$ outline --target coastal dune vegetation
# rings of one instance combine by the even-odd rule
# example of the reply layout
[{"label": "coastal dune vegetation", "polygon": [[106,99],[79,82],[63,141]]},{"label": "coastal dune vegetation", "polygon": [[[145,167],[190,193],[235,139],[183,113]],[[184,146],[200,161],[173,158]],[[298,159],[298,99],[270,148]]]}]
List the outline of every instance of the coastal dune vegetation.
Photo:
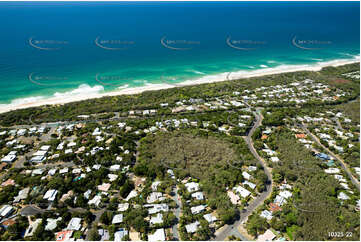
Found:
[{"label": "coastal dune vegetation", "polygon": [[[321,70],[316,72],[310,71],[304,71],[285,73],[220,82],[172,88],[154,91],[148,91],[138,94],[130,95],[108,96],[100,98],[68,103],[61,105],[48,105],[16,110],[0,114],[0,125],[7,126],[18,124],[28,124],[48,122],[67,121],[82,120],[77,116],[92,114],[103,114],[108,115],[113,112],[123,113],[136,109],[149,109],[158,107],[160,103],[167,102],[172,102],[192,97],[207,98],[215,97],[225,95],[231,95],[235,91],[255,88],[265,86],[265,87],[280,84],[285,84],[290,83],[296,80],[312,79],[316,81],[323,82],[352,93],[346,99],[356,99],[359,93],[359,82],[355,81],[349,82],[335,82],[335,79],[340,78],[342,73],[358,71],[360,67],[359,63],[355,63],[337,67],[326,67]],[[339,104],[344,102],[346,97],[337,100],[332,104]],[[322,103],[309,103],[307,105],[313,105]]]}]

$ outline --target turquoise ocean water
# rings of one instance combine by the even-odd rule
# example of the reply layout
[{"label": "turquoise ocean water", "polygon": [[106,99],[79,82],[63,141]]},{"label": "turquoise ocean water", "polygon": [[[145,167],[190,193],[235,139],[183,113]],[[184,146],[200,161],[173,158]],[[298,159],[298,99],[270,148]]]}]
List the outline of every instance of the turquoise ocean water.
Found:
[{"label": "turquoise ocean water", "polygon": [[196,80],[205,76],[242,70],[250,71],[288,65],[316,64],[320,62],[342,59],[350,59],[360,55],[360,2],[179,2],[172,3],[148,2],[97,3],[1,2],[0,7],[0,18],[2,33],[0,37],[0,105],[23,103],[54,96],[63,97],[85,93],[99,93],[132,87],[161,83],[175,83],[191,80]]}]

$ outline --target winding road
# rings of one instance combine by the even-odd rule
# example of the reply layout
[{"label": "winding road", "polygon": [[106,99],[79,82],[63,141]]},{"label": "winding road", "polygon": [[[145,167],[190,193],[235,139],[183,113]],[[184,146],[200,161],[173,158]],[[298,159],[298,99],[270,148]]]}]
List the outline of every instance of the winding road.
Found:
[{"label": "winding road", "polygon": [[223,241],[229,236],[234,235],[238,237],[243,240],[249,240],[242,235],[238,230],[238,227],[245,222],[250,215],[261,205],[263,204],[265,200],[269,197],[272,191],[272,175],[266,164],[265,160],[259,156],[256,150],[253,145],[252,136],[255,130],[261,125],[263,118],[262,114],[254,113],[256,120],[253,126],[249,132],[247,136],[243,137],[247,144],[249,149],[253,155],[258,161],[262,166],[268,179],[268,183],[266,185],[266,190],[260,194],[257,198],[250,203],[248,207],[241,212],[240,217],[234,224],[230,225],[225,225],[222,231],[218,234],[216,236],[213,240],[218,241]]},{"label": "winding road", "polygon": [[356,187],[360,192],[360,183],[357,178],[355,178],[349,168],[346,164],[344,160],[337,155],[335,154],[329,149],[323,145],[317,137],[308,130],[306,126],[302,123],[298,125],[320,146],[329,154],[339,162],[342,168],[346,173],[351,181]]}]

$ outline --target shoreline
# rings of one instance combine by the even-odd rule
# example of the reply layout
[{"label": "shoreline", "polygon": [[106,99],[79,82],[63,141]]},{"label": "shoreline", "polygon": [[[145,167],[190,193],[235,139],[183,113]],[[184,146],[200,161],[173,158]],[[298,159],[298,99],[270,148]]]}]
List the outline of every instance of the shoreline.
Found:
[{"label": "shoreline", "polygon": [[[73,102],[81,101],[109,96],[127,95],[138,94],[147,91],[153,91],[171,88],[219,82],[232,80],[270,75],[301,71],[320,71],[322,68],[331,66],[333,67],[360,62],[360,56],[356,56],[351,59],[338,59],[330,61],[320,62],[313,64],[289,65],[281,65],[276,67],[259,69],[248,71],[240,71],[224,73],[213,75],[207,75],[195,80],[188,80],[180,83],[170,84],[163,83],[161,84],[146,84],[145,86],[128,88],[112,91],[100,93],[99,92],[105,89],[100,85],[92,87],[86,84],[82,84],[76,89],[72,91],[64,93],[57,93],[50,97],[32,97],[14,100],[9,104],[0,104],[0,113],[3,113],[16,110],[47,105],[60,105]],[[80,93],[79,88],[87,88],[91,93]],[[28,102],[16,102],[20,100],[28,100]]]}]

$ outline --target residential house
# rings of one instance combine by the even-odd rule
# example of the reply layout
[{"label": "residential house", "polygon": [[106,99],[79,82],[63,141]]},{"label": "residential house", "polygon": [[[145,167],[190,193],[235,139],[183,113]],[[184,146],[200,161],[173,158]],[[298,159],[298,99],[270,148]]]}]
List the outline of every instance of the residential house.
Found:
[{"label": "residential house", "polygon": [[237,205],[240,199],[240,197],[232,192],[233,191],[227,191],[227,195],[228,195],[230,199],[232,204]]},{"label": "residential house", "polygon": [[39,219],[37,219],[33,222],[29,222],[29,225],[25,232],[24,237],[31,237],[36,230],[39,225],[41,224],[42,220],[40,217]]},{"label": "residential house", "polygon": [[148,237],[148,241],[164,241],[166,240],[165,233],[164,229],[162,227],[161,229],[157,229],[154,234],[149,234]]},{"label": "residential house", "polygon": [[54,201],[58,192],[58,191],[54,189],[51,189],[47,191],[43,197],[44,200],[53,201]]},{"label": "residential house", "polygon": [[116,224],[124,222],[123,221],[123,214],[118,214],[114,215],[114,216],[112,220],[112,224]]},{"label": "residential house", "polygon": [[22,200],[26,199],[28,196],[29,190],[30,192],[30,187],[26,187],[28,188],[25,188],[19,191],[18,195],[14,198],[14,202],[16,203],[21,201]]},{"label": "residential house", "polygon": [[187,233],[195,233],[198,229],[198,225],[199,227],[200,223],[201,222],[197,221],[196,222],[189,224],[185,226]]},{"label": "residential house", "polygon": [[100,241],[108,241],[110,239],[109,232],[108,230],[100,229],[98,229],[98,234],[99,234],[101,238]]},{"label": "residential house", "polygon": [[161,213],[157,213],[156,216],[152,216],[150,220],[150,224],[152,225],[156,224],[160,224],[163,223],[163,215]]},{"label": "residential house", "polygon": [[58,219],[48,218],[47,219],[47,223],[45,227],[46,232],[47,231],[51,231],[54,230],[57,226],[57,222],[62,220],[62,218],[60,217],[56,218]]},{"label": "residential house", "polygon": [[152,192],[147,198],[147,203],[153,203],[157,201],[161,201],[165,199],[165,198],[161,192]]},{"label": "residential house", "polygon": [[99,206],[99,205],[101,202],[101,196],[99,195],[97,195],[92,198],[94,199],[89,200],[88,203],[90,205],[94,204],[95,206]]},{"label": "residential house", "polygon": [[204,211],[205,211],[206,207],[206,205],[199,205],[197,206],[191,207],[191,213],[194,214],[198,214]]},{"label": "residential house", "polygon": [[204,195],[203,192],[194,192],[196,193],[192,193],[191,196],[197,200],[203,200],[204,199]]},{"label": "residential house", "polygon": [[125,236],[128,236],[128,230],[124,229],[126,228],[122,228],[120,229],[116,232],[114,234],[114,240],[115,242],[119,242],[122,241]]},{"label": "residential house", "polygon": [[190,192],[194,192],[199,190],[199,184],[194,182],[188,182],[190,183],[186,183],[185,185],[189,193]]},{"label": "residential house", "polygon": [[240,186],[236,186],[238,187],[234,187],[233,190],[234,190],[244,198],[248,197],[251,193],[252,192],[250,192],[246,189]]},{"label": "residential house", "polygon": [[123,204],[118,204],[118,211],[124,211],[128,210],[129,206],[129,203],[121,203]]},{"label": "residential house", "polygon": [[217,219],[214,215],[210,214],[205,214],[207,215],[203,215],[203,218],[208,221],[209,225],[210,224],[214,222],[218,220]]},{"label": "residential house", "polygon": [[163,203],[161,204],[148,204],[144,205],[145,208],[149,208],[148,209],[149,214],[154,214],[160,212],[168,212],[169,210],[169,206],[167,204]]},{"label": "residential house", "polygon": [[273,216],[272,217],[272,212],[267,210],[263,210],[260,215],[262,217],[268,219],[266,220],[271,220]]},{"label": "residential house", "polygon": [[71,235],[72,237],[73,231],[71,230],[65,230],[63,231],[62,231],[55,233],[56,241],[70,241]]},{"label": "residential house", "polygon": [[14,207],[13,207],[9,205],[4,205],[0,210],[0,214],[1,218],[5,218],[7,217],[15,211]]},{"label": "residential house", "polygon": [[272,241],[276,236],[269,228],[265,233],[259,236],[258,237],[256,241],[264,242],[265,241]]},{"label": "residential house", "polygon": [[80,230],[81,226],[81,218],[80,218],[75,217],[71,219],[67,226],[66,230]]}]

